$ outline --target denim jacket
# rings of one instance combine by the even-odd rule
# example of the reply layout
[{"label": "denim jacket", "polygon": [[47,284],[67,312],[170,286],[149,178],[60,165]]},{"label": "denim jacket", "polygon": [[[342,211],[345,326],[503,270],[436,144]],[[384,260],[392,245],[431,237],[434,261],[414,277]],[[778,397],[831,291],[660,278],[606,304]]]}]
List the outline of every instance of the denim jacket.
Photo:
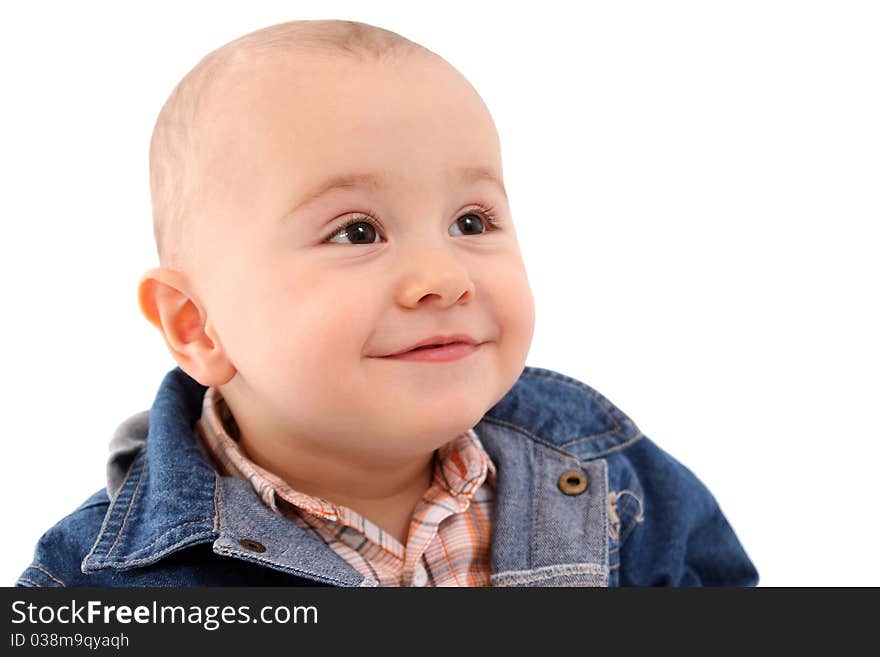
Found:
[{"label": "denim jacket", "polygon": [[[552,370],[526,366],[515,385],[473,428],[498,469],[491,546],[491,586],[755,586],[759,575],[709,490],[692,472],[647,438],[625,414],[590,386]],[[194,433],[206,389],[177,366],[165,375],[151,408],[126,419],[115,432],[108,469],[108,484],[41,536],[32,562],[17,581],[16,586],[270,586],[377,586],[376,580],[361,574],[321,540],[267,507],[248,482],[218,475],[202,454]]]}]

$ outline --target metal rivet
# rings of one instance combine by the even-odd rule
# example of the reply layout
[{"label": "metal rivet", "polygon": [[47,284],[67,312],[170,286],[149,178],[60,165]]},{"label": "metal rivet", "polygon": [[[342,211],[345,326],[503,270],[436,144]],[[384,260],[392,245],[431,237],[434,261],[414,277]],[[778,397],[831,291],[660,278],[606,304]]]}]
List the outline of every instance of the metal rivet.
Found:
[{"label": "metal rivet", "polygon": [[240,539],[239,544],[245,549],[253,552],[262,553],[266,551],[266,547],[261,543],[257,541],[249,539]]},{"label": "metal rivet", "polygon": [[578,495],[586,490],[588,483],[588,479],[586,474],[580,471],[571,470],[563,473],[558,480],[558,486],[561,491],[568,495]]}]

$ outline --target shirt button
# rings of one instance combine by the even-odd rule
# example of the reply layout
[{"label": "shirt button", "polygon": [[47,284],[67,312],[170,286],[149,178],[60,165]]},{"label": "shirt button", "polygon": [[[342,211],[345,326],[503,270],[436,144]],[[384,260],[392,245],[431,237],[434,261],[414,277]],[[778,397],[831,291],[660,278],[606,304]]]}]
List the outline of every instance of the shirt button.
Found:
[{"label": "shirt button", "polygon": [[418,565],[415,570],[412,582],[413,586],[420,587],[424,587],[427,583],[428,578],[425,570],[423,566]]}]

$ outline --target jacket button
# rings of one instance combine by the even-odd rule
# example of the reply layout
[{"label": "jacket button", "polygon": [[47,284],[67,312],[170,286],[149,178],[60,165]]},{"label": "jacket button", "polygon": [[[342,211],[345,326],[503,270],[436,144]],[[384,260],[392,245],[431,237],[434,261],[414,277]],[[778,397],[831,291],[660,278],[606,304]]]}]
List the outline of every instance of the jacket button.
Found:
[{"label": "jacket button", "polygon": [[558,486],[561,491],[567,495],[578,495],[585,491],[589,482],[586,474],[580,471],[571,470],[563,473],[558,480]]},{"label": "jacket button", "polygon": [[257,541],[249,539],[240,539],[239,544],[245,549],[253,552],[262,553],[266,551],[266,547],[261,543]]}]

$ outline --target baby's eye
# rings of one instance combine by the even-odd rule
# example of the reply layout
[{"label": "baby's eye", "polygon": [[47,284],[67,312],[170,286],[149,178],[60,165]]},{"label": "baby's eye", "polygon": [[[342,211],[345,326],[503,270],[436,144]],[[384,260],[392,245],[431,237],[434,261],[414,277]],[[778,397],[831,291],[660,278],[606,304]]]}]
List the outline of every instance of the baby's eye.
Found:
[{"label": "baby's eye", "polygon": [[[372,219],[364,218],[354,218],[331,234],[326,241],[330,242],[345,243],[345,237],[355,244],[373,244],[378,234],[376,225]],[[336,239],[338,235],[341,239]]]},{"label": "baby's eye", "polygon": [[459,229],[459,234],[480,234],[484,232],[488,232],[495,229],[494,217],[485,212],[468,212],[457,219],[452,226]]},{"label": "baby's eye", "polygon": [[[373,244],[379,235],[377,222],[371,215],[361,214],[354,217],[337,229],[327,238],[326,242],[361,244]],[[497,230],[498,225],[491,209],[470,211],[462,215],[452,224],[452,228],[458,229],[458,235],[476,235]],[[347,238],[351,242],[345,242]]]}]

